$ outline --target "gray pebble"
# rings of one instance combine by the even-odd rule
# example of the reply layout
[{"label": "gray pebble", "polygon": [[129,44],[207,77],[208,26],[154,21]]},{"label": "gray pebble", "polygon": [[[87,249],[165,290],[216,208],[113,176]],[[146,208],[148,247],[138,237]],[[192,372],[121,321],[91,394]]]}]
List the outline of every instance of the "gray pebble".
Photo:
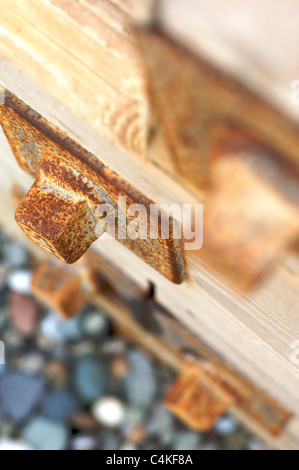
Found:
[{"label": "gray pebble", "polygon": [[3,414],[9,416],[16,422],[20,422],[28,416],[41,399],[44,389],[44,380],[40,378],[31,377],[21,373],[9,373],[3,377],[0,383],[0,392],[1,406]]},{"label": "gray pebble", "polygon": [[90,402],[102,396],[106,391],[108,379],[106,366],[98,357],[90,355],[86,355],[79,358],[76,362],[74,373],[74,385],[81,399],[85,402]]},{"label": "gray pebble", "polygon": [[33,447],[38,450],[63,450],[66,448],[68,439],[68,432],[66,427],[62,424],[49,419],[44,417],[34,417],[26,426],[23,433],[23,438]]},{"label": "gray pebble", "polygon": [[128,359],[130,366],[130,372],[124,380],[124,385],[129,403],[135,406],[146,409],[151,406],[157,391],[157,381],[152,364],[145,354],[137,350],[133,350],[128,352]]}]

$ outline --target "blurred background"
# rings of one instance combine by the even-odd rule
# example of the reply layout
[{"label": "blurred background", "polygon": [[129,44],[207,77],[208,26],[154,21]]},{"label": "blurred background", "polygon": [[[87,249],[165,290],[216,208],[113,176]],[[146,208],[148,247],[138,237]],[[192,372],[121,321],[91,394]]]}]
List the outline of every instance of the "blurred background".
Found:
[{"label": "blurred background", "polygon": [[200,433],[190,430],[170,414],[163,405],[164,396],[174,380],[174,374],[166,367],[161,365],[139,348],[125,339],[102,310],[92,305],[85,307],[78,316],[70,320],[63,320],[57,312],[47,309],[36,301],[31,292],[31,280],[36,264],[24,246],[1,231],[0,236],[0,300],[0,339],[5,345],[5,364],[0,366],[0,450],[40,449],[45,450],[117,450],[154,449],[191,450],[262,450],[267,448],[263,443],[244,429],[231,417],[223,416],[209,433]]}]

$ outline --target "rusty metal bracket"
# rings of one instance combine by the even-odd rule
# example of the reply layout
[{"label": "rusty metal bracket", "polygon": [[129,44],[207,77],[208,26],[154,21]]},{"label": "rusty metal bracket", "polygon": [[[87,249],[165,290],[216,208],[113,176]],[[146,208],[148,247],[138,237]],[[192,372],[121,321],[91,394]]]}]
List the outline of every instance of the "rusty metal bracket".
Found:
[{"label": "rusty metal bracket", "polygon": [[[101,263],[97,267],[93,260],[94,254],[91,249],[89,254],[85,255],[79,263],[68,267],[56,259],[46,260],[37,267],[33,277],[33,292],[42,302],[54,309],[68,319],[77,313],[88,303],[96,304],[109,315],[123,334],[179,374],[164,400],[168,409],[191,428],[201,431],[211,429],[218,418],[227,411],[238,410],[273,436],[279,435],[283,430],[291,415],[290,411],[283,407],[278,402],[256,386],[212,351],[200,340],[192,334],[152,299],[147,300],[145,293],[131,286],[131,299],[138,299],[140,311],[147,309],[150,316],[160,326],[158,335],[147,326],[141,325],[128,303],[128,294],[122,286],[116,286],[114,278],[112,281],[103,275]],[[124,283],[121,279],[117,283]]]},{"label": "rusty metal bracket", "polygon": [[[174,238],[177,223],[170,215],[169,238],[161,238],[161,218],[154,219],[151,215],[151,206],[153,202],[91,154],[21,101],[10,92],[6,91],[4,105],[0,105],[0,122],[20,167],[37,179],[18,207],[16,213],[16,221],[28,236],[35,242],[65,262],[72,263],[79,259],[98,237],[97,225],[101,218],[96,212],[103,203],[113,208],[116,228],[123,224],[127,225],[135,218],[127,212],[133,204],[142,204],[147,215],[141,214],[142,226],[146,228],[145,236],[136,238],[120,236],[116,229],[116,238],[129,249],[170,280],[176,283],[181,283],[187,278],[181,240]],[[123,208],[119,204],[119,197],[125,197]],[[154,231],[155,238],[151,237]]]},{"label": "rusty metal bracket", "polygon": [[149,149],[149,156],[188,186],[193,185],[194,189],[199,191],[205,202],[204,245],[197,255],[202,261],[206,262],[239,287],[247,289],[268,272],[299,236],[299,125],[272,104],[242,82],[202,56],[191,51],[169,35],[157,24],[136,29],[148,76],[147,85],[153,127],[168,153],[166,158]]}]

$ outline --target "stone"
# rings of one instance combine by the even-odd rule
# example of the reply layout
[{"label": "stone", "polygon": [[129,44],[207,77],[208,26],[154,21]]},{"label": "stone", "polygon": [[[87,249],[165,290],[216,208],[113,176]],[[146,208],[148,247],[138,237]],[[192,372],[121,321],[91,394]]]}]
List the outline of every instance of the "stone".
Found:
[{"label": "stone", "polygon": [[68,440],[68,432],[66,427],[64,424],[50,420],[47,418],[38,416],[31,419],[25,427],[23,433],[23,437],[28,444],[32,446],[38,450],[65,450]]},{"label": "stone", "polygon": [[[8,315],[6,307],[3,307],[2,305],[5,305],[5,300],[2,304],[1,299],[0,300],[2,308],[1,306],[0,309],[0,331],[2,331],[6,328],[8,319]],[[0,296],[1,298],[1,293]]]},{"label": "stone", "polygon": [[107,334],[109,326],[109,322],[107,318],[97,310],[88,310],[85,312],[83,312],[80,318],[80,325],[82,334],[91,337],[102,337]]},{"label": "stone", "polygon": [[78,404],[76,399],[72,393],[67,390],[59,389],[51,392],[46,396],[43,402],[42,415],[54,420],[61,421],[68,419],[76,410],[78,408]]},{"label": "stone", "polygon": [[226,435],[234,433],[237,429],[238,425],[235,419],[227,416],[224,416],[217,420],[215,424],[214,429],[218,434],[222,435]]},{"label": "stone", "polygon": [[39,374],[43,371],[44,367],[45,361],[42,355],[37,352],[31,352],[21,357],[18,362],[18,368],[24,373],[28,375],[35,375]]},{"label": "stone", "polygon": [[149,359],[141,351],[135,350],[131,350],[128,354],[128,359],[130,366],[130,370],[124,381],[124,385],[128,400],[130,404],[146,409],[150,407],[155,397],[157,390],[157,382],[153,367]]},{"label": "stone", "polygon": [[106,430],[102,438],[101,450],[111,451],[114,450],[118,450],[120,444],[119,437],[113,432]]},{"label": "stone", "polygon": [[248,446],[248,450],[253,451],[258,451],[269,450],[266,445],[262,443],[259,439],[253,437],[249,439]]},{"label": "stone", "polygon": [[98,441],[95,437],[90,435],[78,434],[72,440],[72,448],[73,450],[82,451],[93,450],[97,450],[98,445]]},{"label": "stone", "polygon": [[86,355],[78,358],[76,362],[73,376],[75,388],[81,399],[85,402],[91,402],[105,394],[108,381],[106,365],[97,357],[92,355]]},{"label": "stone", "polygon": [[154,407],[151,413],[148,421],[146,425],[146,431],[149,436],[156,436],[162,439],[165,444],[169,444],[169,443],[173,436],[174,430],[174,419],[172,415],[167,411],[163,404],[160,403]]},{"label": "stone", "polygon": [[78,341],[81,337],[80,326],[79,321],[76,317],[72,319],[68,320],[63,319],[55,312],[50,312],[43,320],[41,323],[41,333],[54,342],[61,343],[68,341]]},{"label": "stone", "polygon": [[6,329],[2,336],[2,339],[5,345],[5,349],[17,349],[22,347],[24,343],[24,337],[17,331],[11,327],[7,329]]},{"label": "stone", "polygon": [[109,339],[103,344],[102,349],[103,353],[107,355],[125,355],[127,347],[125,342],[123,339],[117,338],[112,338],[114,339]]},{"label": "stone", "polygon": [[98,422],[107,427],[112,428],[120,427],[124,420],[125,414],[125,407],[123,403],[118,399],[112,396],[107,396],[98,400],[94,403],[92,407],[92,411],[93,415]]},{"label": "stone", "polygon": [[219,446],[215,443],[211,442],[200,445],[198,448],[194,449],[200,451],[218,451],[220,450]]},{"label": "stone", "polygon": [[191,431],[181,431],[176,433],[175,432],[173,441],[172,446],[171,445],[172,450],[180,451],[181,450],[196,450],[198,447],[200,443],[201,439],[201,434]]},{"label": "stone", "polygon": [[124,419],[124,426],[125,428],[129,428],[143,424],[145,420],[145,413],[144,409],[132,406],[130,406],[126,408]]},{"label": "stone", "polygon": [[5,244],[5,246],[3,258],[4,263],[10,268],[16,269],[14,268],[16,268],[25,266],[28,261],[28,255],[24,247],[18,243],[14,241],[10,241]]},{"label": "stone", "polygon": [[35,450],[35,449],[26,443],[20,440],[14,440],[6,438],[0,438],[0,451],[24,451]]},{"label": "stone", "polygon": [[15,329],[19,332],[22,336],[27,337],[33,336],[37,328],[38,318],[38,310],[37,305],[34,300],[30,298],[20,294],[13,292],[9,296],[9,314],[10,320]]},{"label": "stone", "polygon": [[126,442],[123,443],[119,448],[119,450],[126,451],[134,451],[138,450],[138,448],[134,443],[126,441]]},{"label": "stone", "polygon": [[0,398],[2,411],[3,415],[11,417],[13,421],[18,423],[27,418],[40,401],[44,390],[45,383],[43,378],[30,377],[22,373],[11,372],[5,375],[0,382]]},{"label": "stone", "polygon": [[24,295],[29,295],[31,294],[31,290],[32,272],[28,270],[15,270],[9,275],[7,280],[7,284],[10,290],[19,294]]}]

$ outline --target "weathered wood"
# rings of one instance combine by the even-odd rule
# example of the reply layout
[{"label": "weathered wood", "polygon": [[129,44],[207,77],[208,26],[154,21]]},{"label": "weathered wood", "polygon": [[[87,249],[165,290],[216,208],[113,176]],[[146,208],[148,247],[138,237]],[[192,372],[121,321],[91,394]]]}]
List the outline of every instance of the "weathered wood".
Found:
[{"label": "weathered wood", "polygon": [[[122,47],[128,47],[121,55],[124,59],[120,68],[115,58],[118,48],[118,39],[106,51],[106,44],[102,49],[100,37],[105,28],[94,28],[100,21],[95,12],[102,8],[103,3],[85,2],[75,2],[80,8],[89,12],[85,18],[85,26],[78,26],[78,21],[61,8],[71,2],[57,3],[31,0],[7,1],[0,1],[2,14],[0,20],[0,78],[8,88],[44,116],[63,130],[153,200],[166,203],[177,202],[182,203],[199,202],[200,198],[196,190],[184,187],[151,162],[138,159],[126,152],[119,150],[101,137],[100,132],[129,149],[140,155],[145,149],[145,117],[143,83],[132,70],[139,70],[141,63],[134,40],[129,39],[129,45],[122,39]],[[231,287],[219,277],[215,277],[191,252],[187,256],[190,272],[190,281],[179,287],[174,286],[128,251],[110,240],[96,242],[96,249],[107,259],[112,261],[127,276],[143,286],[149,281],[155,283],[157,300],[199,337],[203,337],[208,344],[243,373],[299,415],[299,368],[291,362],[291,343],[299,339],[298,311],[299,299],[298,281],[299,275],[298,256],[290,257],[252,293],[246,295]],[[17,180],[26,191],[32,182],[18,167],[7,143],[1,136],[1,186],[0,211],[1,219],[14,231],[20,233],[13,220],[13,208],[9,211],[8,200],[12,183]],[[125,116],[112,125],[113,119],[104,119],[105,112],[119,116],[129,108],[135,113],[135,105],[142,120],[128,125]],[[125,86],[128,92],[123,101],[119,97],[119,86]],[[100,74],[100,69],[109,75],[109,84]],[[63,46],[61,33],[63,29],[67,43]],[[123,74],[123,70],[129,71],[121,82],[119,73]],[[155,144],[155,152],[159,153],[159,144]],[[289,103],[290,115],[295,112]],[[35,21],[37,12],[40,17],[40,22]],[[112,21],[109,8],[106,14]],[[100,95],[105,97],[105,103],[101,102]],[[77,8],[72,1],[74,15]],[[133,75],[137,82],[130,81]],[[118,20],[113,23],[117,29]]]},{"label": "weathered wood", "polygon": [[137,154],[144,154],[145,148],[146,102],[144,98],[144,86],[143,69],[134,33],[130,25],[132,15],[138,13],[141,8],[126,0],[116,2],[105,0],[96,3],[86,0],[75,1],[69,0],[1,0],[0,37],[0,55],[9,60],[13,57],[14,64],[23,72],[37,83],[42,83],[45,90],[68,107],[77,115],[112,141]]}]

